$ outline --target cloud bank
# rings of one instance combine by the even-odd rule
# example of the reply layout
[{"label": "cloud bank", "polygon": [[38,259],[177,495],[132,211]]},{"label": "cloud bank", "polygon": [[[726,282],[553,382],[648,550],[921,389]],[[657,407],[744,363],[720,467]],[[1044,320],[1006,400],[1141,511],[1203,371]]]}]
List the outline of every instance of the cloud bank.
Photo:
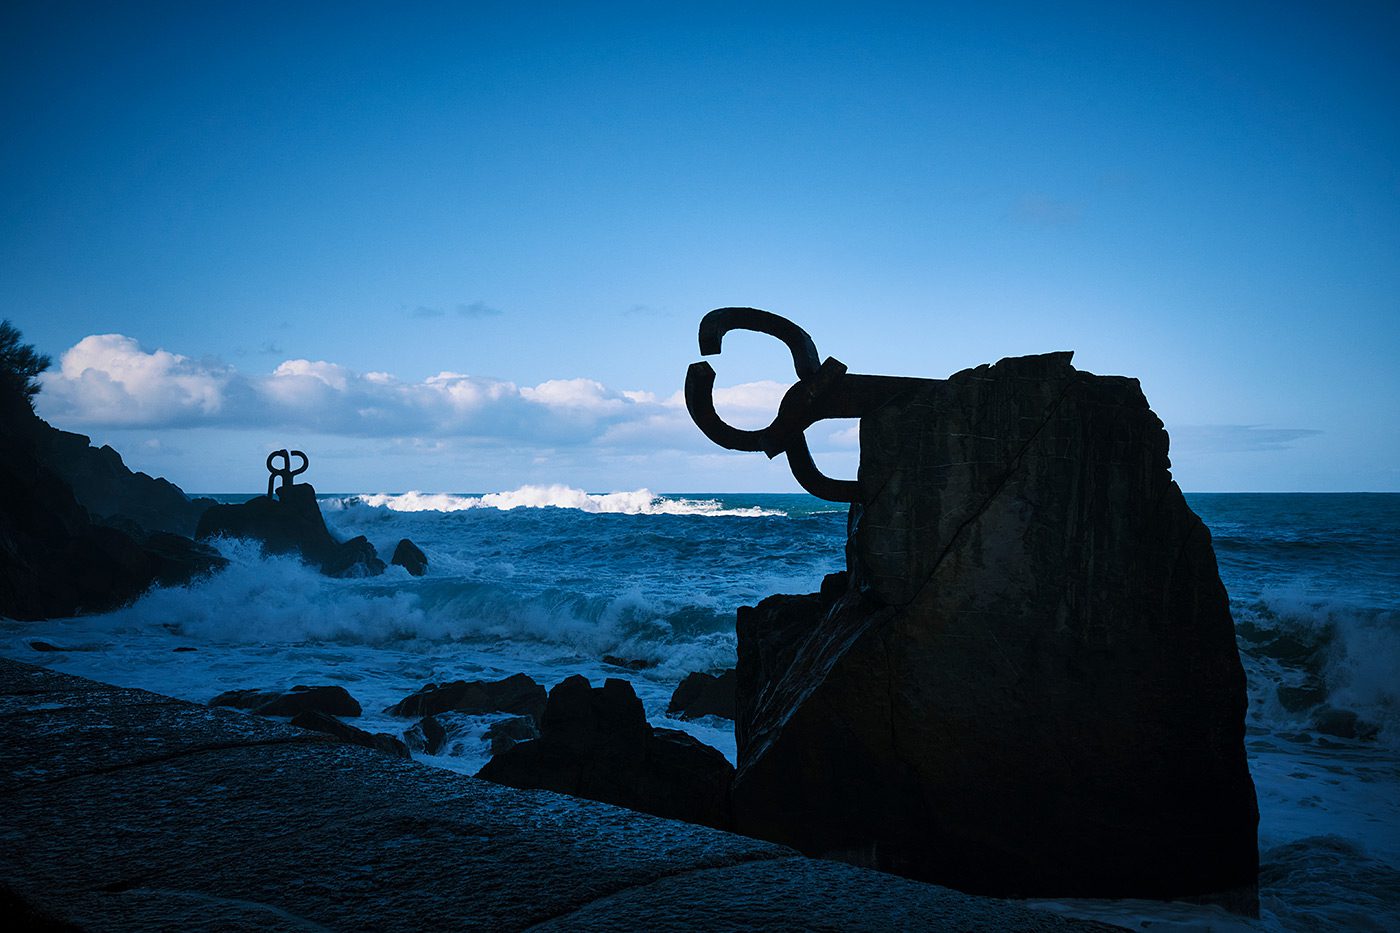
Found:
[{"label": "cloud bank", "polygon": [[[462,439],[544,447],[587,445],[660,449],[696,449],[708,444],[689,421],[680,391],[663,398],[647,392],[614,389],[588,378],[559,378],[529,386],[446,371],[413,383],[384,372],[357,372],[333,362],[290,358],[265,374],[246,374],[219,360],[199,360],[162,349],[148,350],[121,333],[87,336],[62,355],[58,368],[44,375],[39,407],[46,418],[66,427],[111,428],[280,427],[351,437]],[[716,389],[716,406],[737,425],[754,428],[770,420],[786,387],[772,381]]]}]

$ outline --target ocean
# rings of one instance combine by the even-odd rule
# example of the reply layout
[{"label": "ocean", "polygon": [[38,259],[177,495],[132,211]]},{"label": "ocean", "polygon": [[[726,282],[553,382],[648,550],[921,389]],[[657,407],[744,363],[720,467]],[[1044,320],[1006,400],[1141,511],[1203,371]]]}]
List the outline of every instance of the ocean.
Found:
[{"label": "ocean", "polygon": [[[202,702],[228,689],[334,683],[344,685],[364,706],[361,728],[399,733],[409,724],[379,712],[429,682],[528,674],[549,688],[570,674],[630,679],[653,723],[686,730],[734,759],[732,725],[724,720],[671,721],[664,715],[671,693],[687,672],[734,666],[734,609],[774,593],[813,593],[825,574],[844,567],[845,509],[802,494],[653,494],[646,490],[593,495],[561,485],[486,494],[321,494],[326,523],[341,538],[365,534],[386,558],[400,538],[411,538],[429,556],[429,573],[416,579],[397,566],[376,578],[328,579],[289,557],[263,557],[253,543],[219,541],[230,567],[187,588],[158,589],[116,613],[36,623],[0,622],[0,654],[95,679]],[[1041,908],[1155,929],[1400,930],[1400,494],[1193,494],[1186,498],[1212,531],[1249,682],[1248,753],[1260,803],[1261,920],[1245,920],[1212,907],[1115,901],[1035,902]],[[486,763],[483,716],[425,763],[470,774]],[[36,652],[35,639],[68,650]],[[246,495],[216,495],[221,502],[244,501]]]}]

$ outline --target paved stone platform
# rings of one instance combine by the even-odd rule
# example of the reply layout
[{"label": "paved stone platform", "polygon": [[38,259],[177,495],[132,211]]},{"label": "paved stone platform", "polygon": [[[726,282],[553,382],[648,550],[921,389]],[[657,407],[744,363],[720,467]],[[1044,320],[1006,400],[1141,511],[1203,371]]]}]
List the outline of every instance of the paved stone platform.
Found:
[{"label": "paved stone platform", "polygon": [[0,911],[30,929],[271,931],[602,929],[1063,930],[1098,926],[833,862],[810,860],[782,846],[548,792],[515,790],[392,757],[229,709],[207,707],[0,659]]}]

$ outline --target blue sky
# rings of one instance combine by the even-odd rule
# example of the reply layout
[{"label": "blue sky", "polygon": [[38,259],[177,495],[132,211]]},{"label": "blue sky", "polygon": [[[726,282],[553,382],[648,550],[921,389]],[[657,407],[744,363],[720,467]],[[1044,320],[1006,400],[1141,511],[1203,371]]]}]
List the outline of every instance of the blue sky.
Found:
[{"label": "blue sky", "polygon": [[[781,462],[715,449],[690,425],[676,399],[704,311],[738,303],[789,315],[854,371],[937,377],[1009,355],[1073,348],[1080,369],[1137,376],[1172,435],[1175,475],[1187,490],[1400,490],[1400,13],[1393,4],[1211,4],[625,5],[123,4],[7,3],[1,16],[0,311],[56,361],[39,406],[49,420],[116,446],[131,464],[195,490],[257,490],[266,450],[291,445],[312,453],[310,480],[324,490],[491,490],[549,481],[595,490],[796,490]],[[719,359],[722,411],[758,424],[792,371],[782,347],[744,334]],[[817,460],[832,474],[853,475],[857,452],[847,424],[811,429]]]}]

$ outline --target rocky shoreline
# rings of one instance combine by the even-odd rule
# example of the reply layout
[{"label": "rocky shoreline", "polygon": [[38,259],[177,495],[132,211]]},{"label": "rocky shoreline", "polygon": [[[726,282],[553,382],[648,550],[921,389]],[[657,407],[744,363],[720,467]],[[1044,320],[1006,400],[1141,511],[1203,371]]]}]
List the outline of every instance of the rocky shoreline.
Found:
[{"label": "rocky shoreline", "polygon": [[729,928],[1036,930],[1109,928],[838,863],[808,859],[782,846],[547,791],[518,790],[435,769],[235,710],[189,703],[0,659],[0,799],[6,845],[0,848],[0,904],[31,929],[323,930]]},{"label": "rocky shoreline", "polygon": [[[548,690],[526,676],[427,685],[384,711],[405,721],[395,734],[358,729],[359,703],[339,686],[246,687],[211,699],[216,716],[238,715],[255,734],[277,716],[308,733],[399,762],[453,742],[457,717],[490,714],[490,759],[477,776],[511,788],[553,791],[792,847],[800,852],[990,896],[1208,898],[1245,914],[1257,912],[1257,806],[1243,748],[1244,679],[1208,532],[1170,479],[1165,433],[1134,380],[1077,372],[1065,353],[1007,360],[915,386],[862,421],[861,500],[851,506],[846,567],[809,596],[772,596],[737,612],[738,667],[691,674],[677,685],[666,714],[682,719],[716,716],[734,720],[738,766],[686,733],[650,724],[628,680],[567,677]],[[115,451],[94,451],[39,420],[21,399],[1,412],[13,443],[0,464],[0,615],[32,620],[109,609],[133,600],[153,584],[176,585],[219,568],[222,557],[194,539],[140,525],[133,516],[164,515],[165,528],[195,524],[195,537],[235,536],[259,540],[268,553],[295,554],[327,576],[374,576],[386,567],[364,536],[340,542],[328,530],[310,485],[291,482],[240,505],[173,504],[170,484],[126,471]],[[109,512],[100,516],[45,458],[57,450],[86,465],[74,471]],[[411,574],[425,571],[427,555],[404,538],[393,555]],[[638,662],[608,656],[604,661],[626,672]]]}]

